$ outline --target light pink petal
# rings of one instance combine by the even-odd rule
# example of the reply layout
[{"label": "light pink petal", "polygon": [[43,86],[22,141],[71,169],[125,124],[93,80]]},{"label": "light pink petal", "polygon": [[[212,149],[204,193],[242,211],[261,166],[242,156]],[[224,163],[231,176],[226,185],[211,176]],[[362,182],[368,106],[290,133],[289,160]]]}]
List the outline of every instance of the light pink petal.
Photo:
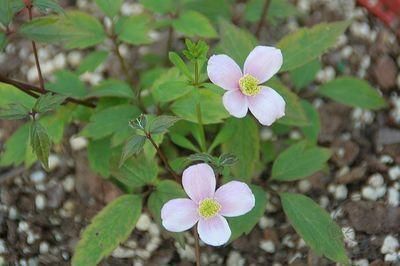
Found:
[{"label": "light pink petal", "polygon": [[285,102],[282,96],[281,96],[274,90],[268,87],[262,86],[260,93],[254,96],[249,96],[248,99],[249,104],[249,108],[251,112],[262,125],[270,126],[274,122],[285,115]]},{"label": "light pink petal", "polygon": [[161,217],[163,226],[169,231],[174,232],[181,232],[189,229],[194,226],[197,221],[199,220],[199,216],[197,210],[197,204],[192,201],[193,200],[180,198],[178,199],[174,199],[169,201],[165,203],[161,210]]},{"label": "light pink petal", "polygon": [[207,71],[209,79],[215,84],[221,87],[226,90],[235,90],[239,88],[239,80],[242,76],[242,72],[240,68],[233,59],[226,55],[222,54],[223,55],[215,55],[211,56],[209,60],[208,59]]},{"label": "light pink petal", "polygon": [[239,118],[246,116],[248,109],[248,103],[247,98],[240,90],[236,90],[234,91],[230,91],[226,92],[223,96],[223,104],[227,111],[233,116]]},{"label": "light pink petal", "polygon": [[255,198],[251,190],[247,184],[242,182],[236,181],[231,181],[222,186],[215,191],[214,199],[220,203],[221,207],[220,214],[224,216],[231,217],[239,216],[244,214],[250,211],[255,205]]},{"label": "light pink petal", "polygon": [[214,196],[216,185],[216,180],[215,175],[213,169],[209,165],[204,163],[193,165],[184,170],[182,177],[182,181],[183,187],[185,191],[192,200],[197,203],[206,198],[211,198]]},{"label": "light pink petal", "polygon": [[219,246],[227,243],[231,235],[231,231],[227,221],[225,218],[219,215],[213,217],[208,219],[200,219],[198,225],[198,231],[200,239],[205,243],[212,246]]},{"label": "light pink petal", "polygon": [[260,84],[270,79],[273,75],[277,73],[281,67],[283,62],[283,57],[280,49],[274,47],[266,46],[256,46],[250,53],[247,58],[244,64],[244,74],[249,74],[253,76],[259,80]]}]

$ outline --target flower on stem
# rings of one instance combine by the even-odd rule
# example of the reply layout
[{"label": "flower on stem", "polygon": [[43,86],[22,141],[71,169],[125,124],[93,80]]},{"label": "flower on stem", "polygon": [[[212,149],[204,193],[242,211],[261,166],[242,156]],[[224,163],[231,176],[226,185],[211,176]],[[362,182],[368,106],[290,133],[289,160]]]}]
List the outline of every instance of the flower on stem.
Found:
[{"label": "flower on stem", "polygon": [[200,238],[204,243],[214,246],[219,246],[227,243],[231,235],[231,231],[227,221],[224,217],[233,217],[245,214],[251,210],[255,205],[255,197],[247,184],[237,181],[232,181],[223,185],[216,190],[216,178],[213,170],[208,164],[200,163],[189,167],[183,172],[182,181],[183,187],[189,198],[180,198],[171,200],[165,203],[161,211],[162,224],[168,231],[175,232],[181,232],[190,229],[197,223],[197,230]]},{"label": "flower on stem", "polygon": [[276,91],[271,88],[259,85],[270,79],[281,68],[283,61],[282,53],[279,49],[267,46],[256,46],[250,53],[244,62],[243,74],[240,68],[233,59],[226,55],[215,55],[211,56],[208,62],[207,70],[209,78],[213,83],[228,91],[223,95],[223,103],[228,112],[233,116],[239,118],[246,116],[248,109],[262,125],[270,126],[275,121],[285,115],[285,101]]}]

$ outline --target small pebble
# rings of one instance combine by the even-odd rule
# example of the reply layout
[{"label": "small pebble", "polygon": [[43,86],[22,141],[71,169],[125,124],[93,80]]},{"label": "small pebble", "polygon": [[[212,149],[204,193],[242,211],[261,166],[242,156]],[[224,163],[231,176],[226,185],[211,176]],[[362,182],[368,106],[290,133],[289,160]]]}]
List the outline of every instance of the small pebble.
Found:
[{"label": "small pebble", "polygon": [[72,192],[74,190],[75,186],[75,181],[74,177],[69,175],[70,176],[67,176],[63,182],[63,187],[66,192]]},{"label": "small pebble", "polygon": [[[384,258],[385,261],[388,262],[400,262],[400,252],[396,253],[395,252],[387,254],[386,254]],[[395,265],[397,265],[396,263]]]},{"label": "small pebble", "polygon": [[344,185],[338,185],[336,188],[334,193],[335,199],[339,200],[343,200],[347,198],[348,192],[348,190],[346,186]]},{"label": "small pebble", "polygon": [[309,180],[304,179],[298,182],[298,187],[300,191],[300,192],[304,193],[309,191],[311,189],[312,185]]},{"label": "small pebble", "polygon": [[28,232],[26,231],[30,228],[29,227],[28,223],[24,221],[20,221],[18,225],[18,231],[21,232]]},{"label": "small pebble", "polygon": [[388,173],[390,180],[396,180],[400,178],[400,166],[396,165],[398,166],[391,167],[388,171]]},{"label": "small pebble", "polygon": [[54,154],[50,154],[48,159],[49,171],[51,171],[55,169],[59,166],[61,162],[60,158],[56,155]]},{"label": "small pebble", "polygon": [[369,263],[367,259],[358,259],[360,260],[353,261],[353,265],[356,266],[369,266]]},{"label": "small pebble", "polygon": [[388,189],[388,204],[395,207],[399,206],[400,194],[399,190],[393,187],[392,187]]},{"label": "small pebble", "polygon": [[82,59],[82,53],[78,51],[71,51],[67,56],[67,62],[73,67],[78,67]]},{"label": "small pebble", "polygon": [[149,216],[145,213],[143,213],[139,218],[136,224],[136,227],[134,227],[140,231],[148,231],[151,223],[151,220]]},{"label": "small pebble", "polygon": [[244,266],[246,261],[245,262],[245,258],[243,258],[239,252],[235,251],[231,251],[228,256],[226,264],[228,266]]},{"label": "small pebble", "polygon": [[[385,164],[389,164],[393,163],[393,158],[388,155],[382,155],[380,158],[380,162]],[[400,172],[400,169],[399,170]]]},{"label": "small pebble", "polygon": [[370,200],[375,201],[379,198],[383,197],[385,195],[386,191],[386,187],[382,187],[376,188],[369,186],[363,187],[362,194],[363,198]]},{"label": "small pebble", "polygon": [[275,251],[275,243],[274,245],[273,241],[269,240],[262,240],[259,245],[260,248],[268,253],[274,253]]},{"label": "small pebble", "polygon": [[46,242],[41,242],[39,248],[39,252],[42,254],[48,253],[49,249],[49,244]]},{"label": "small pebble", "polygon": [[40,170],[33,172],[30,176],[30,180],[35,183],[37,183],[35,184],[41,183],[45,180],[46,176],[45,172],[44,172]]},{"label": "small pebble", "polygon": [[87,147],[88,141],[85,137],[79,136],[74,136],[70,138],[69,142],[71,146],[72,150],[76,151],[81,150]]},{"label": "small pebble", "polygon": [[355,232],[353,228],[351,227],[344,227],[343,226],[342,231],[344,238],[344,240],[348,247],[353,247],[357,246],[357,242],[355,240]]},{"label": "small pebble", "polygon": [[37,194],[35,198],[35,205],[37,210],[43,210],[45,207],[46,203],[46,199],[44,195],[42,194]]},{"label": "small pebble", "polygon": [[11,220],[16,220],[18,216],[18,212],[16,208],[13,206],[12,205],[9,209],[9,213],[8,216],[10,219]]},{"label": "small pebble", "polygon": [[7,249],[5,241],[2,239],[0,239],[0,254],[3,254],[7,252]]},{"label": "small pebble", "polygon": [[387,235],[389,236],[386,236],[381,247],[381,253],[384,254],[392,253],[396,252],[400,245],[399,244],[398,240],[394,237],[391,235]]},{"label": "small pebble", "polygon": [[374,174],[370,177],[368,181],[369,185],[371,185],[373,187],[377,188],[381,187],[384,183],[384,179],[382,175],[378,173],[377,173],[375,174]]}]

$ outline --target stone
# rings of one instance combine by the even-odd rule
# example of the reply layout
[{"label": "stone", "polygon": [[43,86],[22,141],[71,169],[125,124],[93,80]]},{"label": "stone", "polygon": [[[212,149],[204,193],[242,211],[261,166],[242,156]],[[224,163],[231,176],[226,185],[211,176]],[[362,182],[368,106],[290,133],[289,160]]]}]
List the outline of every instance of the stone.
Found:
[{"label": "stone", "polygon": [[259,245],[260,248],[268,253],[274,253],[275,251],[275,245],[273,241],[269,240],[262,240]]},{"label": "stone", "polygon": [[43,210],[45,208],[46,204],[46,199],[44,195],[42,194],[37,194],[35,198],[35,205],[37,210]]},{"label": "stone", "polygon": [[387,55],[382,55],[384,56],[379,56],[376,63],[374,65],[373,63],[372,72],[376,80],[379,85],[383,90],[387,90],[395,86],[396,84],[397,69],[396,65],[394,61],[391,57]]},{"label": "stone", "polygon": [[44,172],[40,170],[33,172],[30,176],[30,180],[34,183],[36,184],[43,183],[46,177],[46,176],[45,172]]},{"label": "stone", "polygon": [[399,247],[400,247],[399,242],[395,237],[391,235],[387,235],[384,240],[380,250],[382,254],[385,254],[392,253],[396,252]]}]

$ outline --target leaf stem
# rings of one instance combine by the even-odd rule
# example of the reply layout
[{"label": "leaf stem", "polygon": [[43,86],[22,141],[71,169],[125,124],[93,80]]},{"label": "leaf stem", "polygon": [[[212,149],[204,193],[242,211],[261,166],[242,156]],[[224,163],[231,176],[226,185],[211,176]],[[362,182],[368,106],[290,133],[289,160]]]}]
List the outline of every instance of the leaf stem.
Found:
[{"label": "leaf stem", "polygon": [[198,233],[197,228],[198,227],[194,226],[193,232],[195,240],[195,248],[196,262],[196,266],[200,266],[201,265],[200,260],[200,254],[201,254],[199,242],[199,237]]},{"label": "leaf stem", "polygon": [[199,82],[199,73],[198,60],[195,60],[194,65],[194,70],[195,74],[194,72],[195,76],[194,79],[194,84],[197,86]]},{"label": "leaf stem", "polygon": [[203,124],[201,112],[201,107],[199,103],[198,103],[196,107],[196,110],[198,122],[200,133],[200,147],[202,152],[207,152],[206,142],[204,126]]},{"label": "leaf stem", "polygon": [[267,15],[271,0],[265,0],[262,12],[261,17],[258,24],[256,30],[255,35],[258,39],[260,36],[261,30],[264,25]]},{"label": "leaf stem", "polygon": [[175,172],[170,165],[167,158],[159,147],[155,142],[150,133],[147,132],[145,133],[147,138],[151,143],[156,150],[158,155],[163,163],[165,167],[171,174],[178,183],[180,183],[180,178]]}]

